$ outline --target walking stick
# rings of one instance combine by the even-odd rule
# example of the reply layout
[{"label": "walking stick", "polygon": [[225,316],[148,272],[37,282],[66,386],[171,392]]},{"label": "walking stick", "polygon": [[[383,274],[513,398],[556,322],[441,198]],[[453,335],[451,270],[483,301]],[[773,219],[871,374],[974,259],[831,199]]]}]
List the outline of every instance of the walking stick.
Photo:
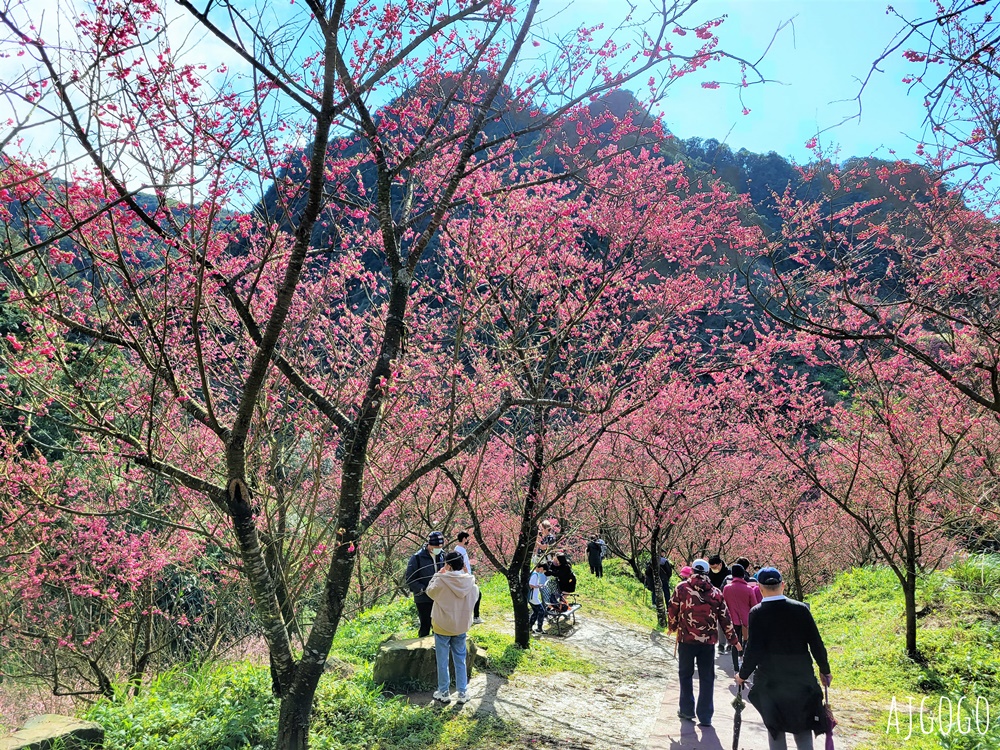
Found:
[{"label": "walking stick", "polygon": [[733,739],[732,750],[740,750],[738,747],[742,721],[741,713],[745,706],[745,701],[742,699],[743,685],[739,685],[737,695],[732,703],[735,710],[733,721]]}]

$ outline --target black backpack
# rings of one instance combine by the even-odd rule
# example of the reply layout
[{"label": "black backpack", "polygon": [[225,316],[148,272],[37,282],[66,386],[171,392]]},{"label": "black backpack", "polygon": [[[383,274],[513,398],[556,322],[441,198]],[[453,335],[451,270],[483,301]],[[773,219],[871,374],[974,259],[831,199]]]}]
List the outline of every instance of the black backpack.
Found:
[{"label": "black backpack", "polygon": [[566,578],[562,591],[566,593],[574,593],[577,585],[577,580],[574,574],[570,573],[570,575]]}]

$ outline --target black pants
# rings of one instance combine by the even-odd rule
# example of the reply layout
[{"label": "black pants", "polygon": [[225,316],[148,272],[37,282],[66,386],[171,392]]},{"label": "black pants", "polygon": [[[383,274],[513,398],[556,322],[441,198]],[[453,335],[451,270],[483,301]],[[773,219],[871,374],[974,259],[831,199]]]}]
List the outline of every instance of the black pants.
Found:
[{"label": "black pants", "polygon": [[482,597],[481,590],[474,606],[474,618],[480,618],[480,605]]},{"label": "black pants", "polygon": [[603,562],[601,559],[595,560],[597,561],[591,560],[589,562],[590,570],[592,574],[599,578],[603,576]]},{"label": "black pants", "polygon": [[[738,652],[734,648],[731,653],[734,671],[738,672],[740,667],[739,663],[742,652]],[[735,625],[734,626],[740,645],[745,646],[743,631],[743,626]]]},{"label": "black pants", "polygon": [[415,602],[419,619],[419,623],[418,637],[425,637],[430,635],[431,631],[431,617],[433,605],[433,601],[423,602]]}]

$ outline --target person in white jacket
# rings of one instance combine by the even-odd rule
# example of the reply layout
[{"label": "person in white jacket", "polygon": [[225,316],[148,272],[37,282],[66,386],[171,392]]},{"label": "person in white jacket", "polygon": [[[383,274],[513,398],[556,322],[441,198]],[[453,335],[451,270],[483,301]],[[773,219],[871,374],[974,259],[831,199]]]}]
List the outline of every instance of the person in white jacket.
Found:
[{"label": "person in white jacket", "polygon": [[466,635],[472,624],[474,607],[479,595],[479,590],[472,575],[463,571],[466,562],[458,552],[451,552],[446,555],[443,568],[434,574],[426,589],[426,593],[433,601],[431,617],[434,634],[438,681],[438,689],[433,695],[434,699],[446,704],[451,701],[450,691],[449,654],[454,664],[455,680],[458,693],[457,702],[461,704],[468,701],[467,689],[468,677],[466,661]]}]

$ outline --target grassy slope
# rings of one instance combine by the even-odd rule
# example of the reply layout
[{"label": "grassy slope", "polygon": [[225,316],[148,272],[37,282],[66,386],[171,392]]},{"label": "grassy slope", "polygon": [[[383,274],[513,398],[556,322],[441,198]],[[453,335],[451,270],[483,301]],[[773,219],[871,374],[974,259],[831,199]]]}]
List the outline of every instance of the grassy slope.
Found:
[{"label": "grassy slope", "polygon": [[[522,747],[533,732],[466,711],[408,704],[403,698],[385,697],[371,679],[373,661],[380,643],[390,635],[416,637],[416,615],[410,599],[376,609],[340,626],[330,659],[345,673],[354,672],[343,680],[328,675],[320,684],[313,720],[312,747],[321,750],[356,748],[413,750],[436,746],[498,750],[513,746]],[[270,681],[267,669],[244,662],[171,672],[160,677],[140,697],[119,704],[101,703],[87,711],[86,717],[99,722],[108,730],[108,746],[144,750],[245,750],[268,747],[275,729],[276,703],[269,695]],[[512,609],[505,581],[497,576],[482,582],[485,625],[476,627],[470,635],[490,655],[491,671],[508,678],[569,672],[588,675],[594,665],[562,644],[549,639],[536,641],[528,652],[515,647],[512,635]],[[631,580],[612,585],[610,577],[598,582],[585,573],[587,595],[580,597],[590,611],[621,621],[650,625],[652,616],[638,608],[642,587]]]},{"label": "grassy slope", "polygon": [[[867,724],[877,738],[872,750],[906,749],[995,750],[1000,746],[1000,588],[1000,559],[980,558],[925,578],[917,601],[926,608],[918,624],[918,646],[928,661],[920,666],[904,656],[903,601],[895,576],[887,569],[860,569],[841,574],[833,584],[809,599],[830,654],[836,687],[848,690],[832,701],[835,713],[843,722]],[[948,698],[956,709],[961,695],[974,706],[977,697],[990,703],[990,733],[980,736],[973,723],[967,735],[953,729],[943,737],[936,722],[939,705],[943,705],[946,730],[948,721]],[[889,727],[893,697],[900,710],[898,735],[894,724]],[[918,706],[925,696],[924,725],[931,732],[921,733]],[[910,737],[908,700],[914,698],[914,729]],[[981,713],[981,726],[985,727],[985,718]]]},{"label": "grassy slope", "polygon": [[[919,645],[929,661],[917,666],[904,657],[901,596],[892,573],[884,569],[863,569],[841,574],[832,585],[809,599],[830,651],[835,678],[834,708],[841,722],[874,729],[877,740],[868,750],[911,749],[996,750],[1000,744],[1000,561],[987,558],[982,566],[971,562],[925,579],[919,599],[928,609],[920,621]],[[346,679],[327,678],[321,683],[314,720],[313,747],[321,749],[357,748],[424,748],[436,745],[489,750],[523,746],[532,732],[469,712],[408,704],[404,699],[383,696],[371,680],[371,665],[379,645],[388,635],[415,636],[415,613],[410,599],[370,612],[341,626],[331,657],[355,672]],[[268,670],[248,664],[238,663],[165,674],[137,699],[118,705],[100,704],[87,712],[109,729],[109,747],[244,750],[267,746],[273,736],[276,705],[269,695]],[[543,638],[528,653],[515,648],[511,634],[511,607],[504,579],[495,577],[482,583],[485,625],[474,628],[472,637],[489,651],[493,671],[511,679],[562,672],[590,673],[594,666],[558,642]],[[648,592],[623,569],[611,561],[604,579],[596,579],[581,569],[578,598],[590,616],[642,628],[655,627],[655,615],[648,603]],[[991,703],[990,734],[921,735],[918,725],[909,740],[905,706],[912,695],[918,705],[924,694],[932,697],[925,712],[925,723],[936,711],[939,697],[979,696]],[[900,719],[901,734],[885,733],[892,697],[905,710]]]}]

